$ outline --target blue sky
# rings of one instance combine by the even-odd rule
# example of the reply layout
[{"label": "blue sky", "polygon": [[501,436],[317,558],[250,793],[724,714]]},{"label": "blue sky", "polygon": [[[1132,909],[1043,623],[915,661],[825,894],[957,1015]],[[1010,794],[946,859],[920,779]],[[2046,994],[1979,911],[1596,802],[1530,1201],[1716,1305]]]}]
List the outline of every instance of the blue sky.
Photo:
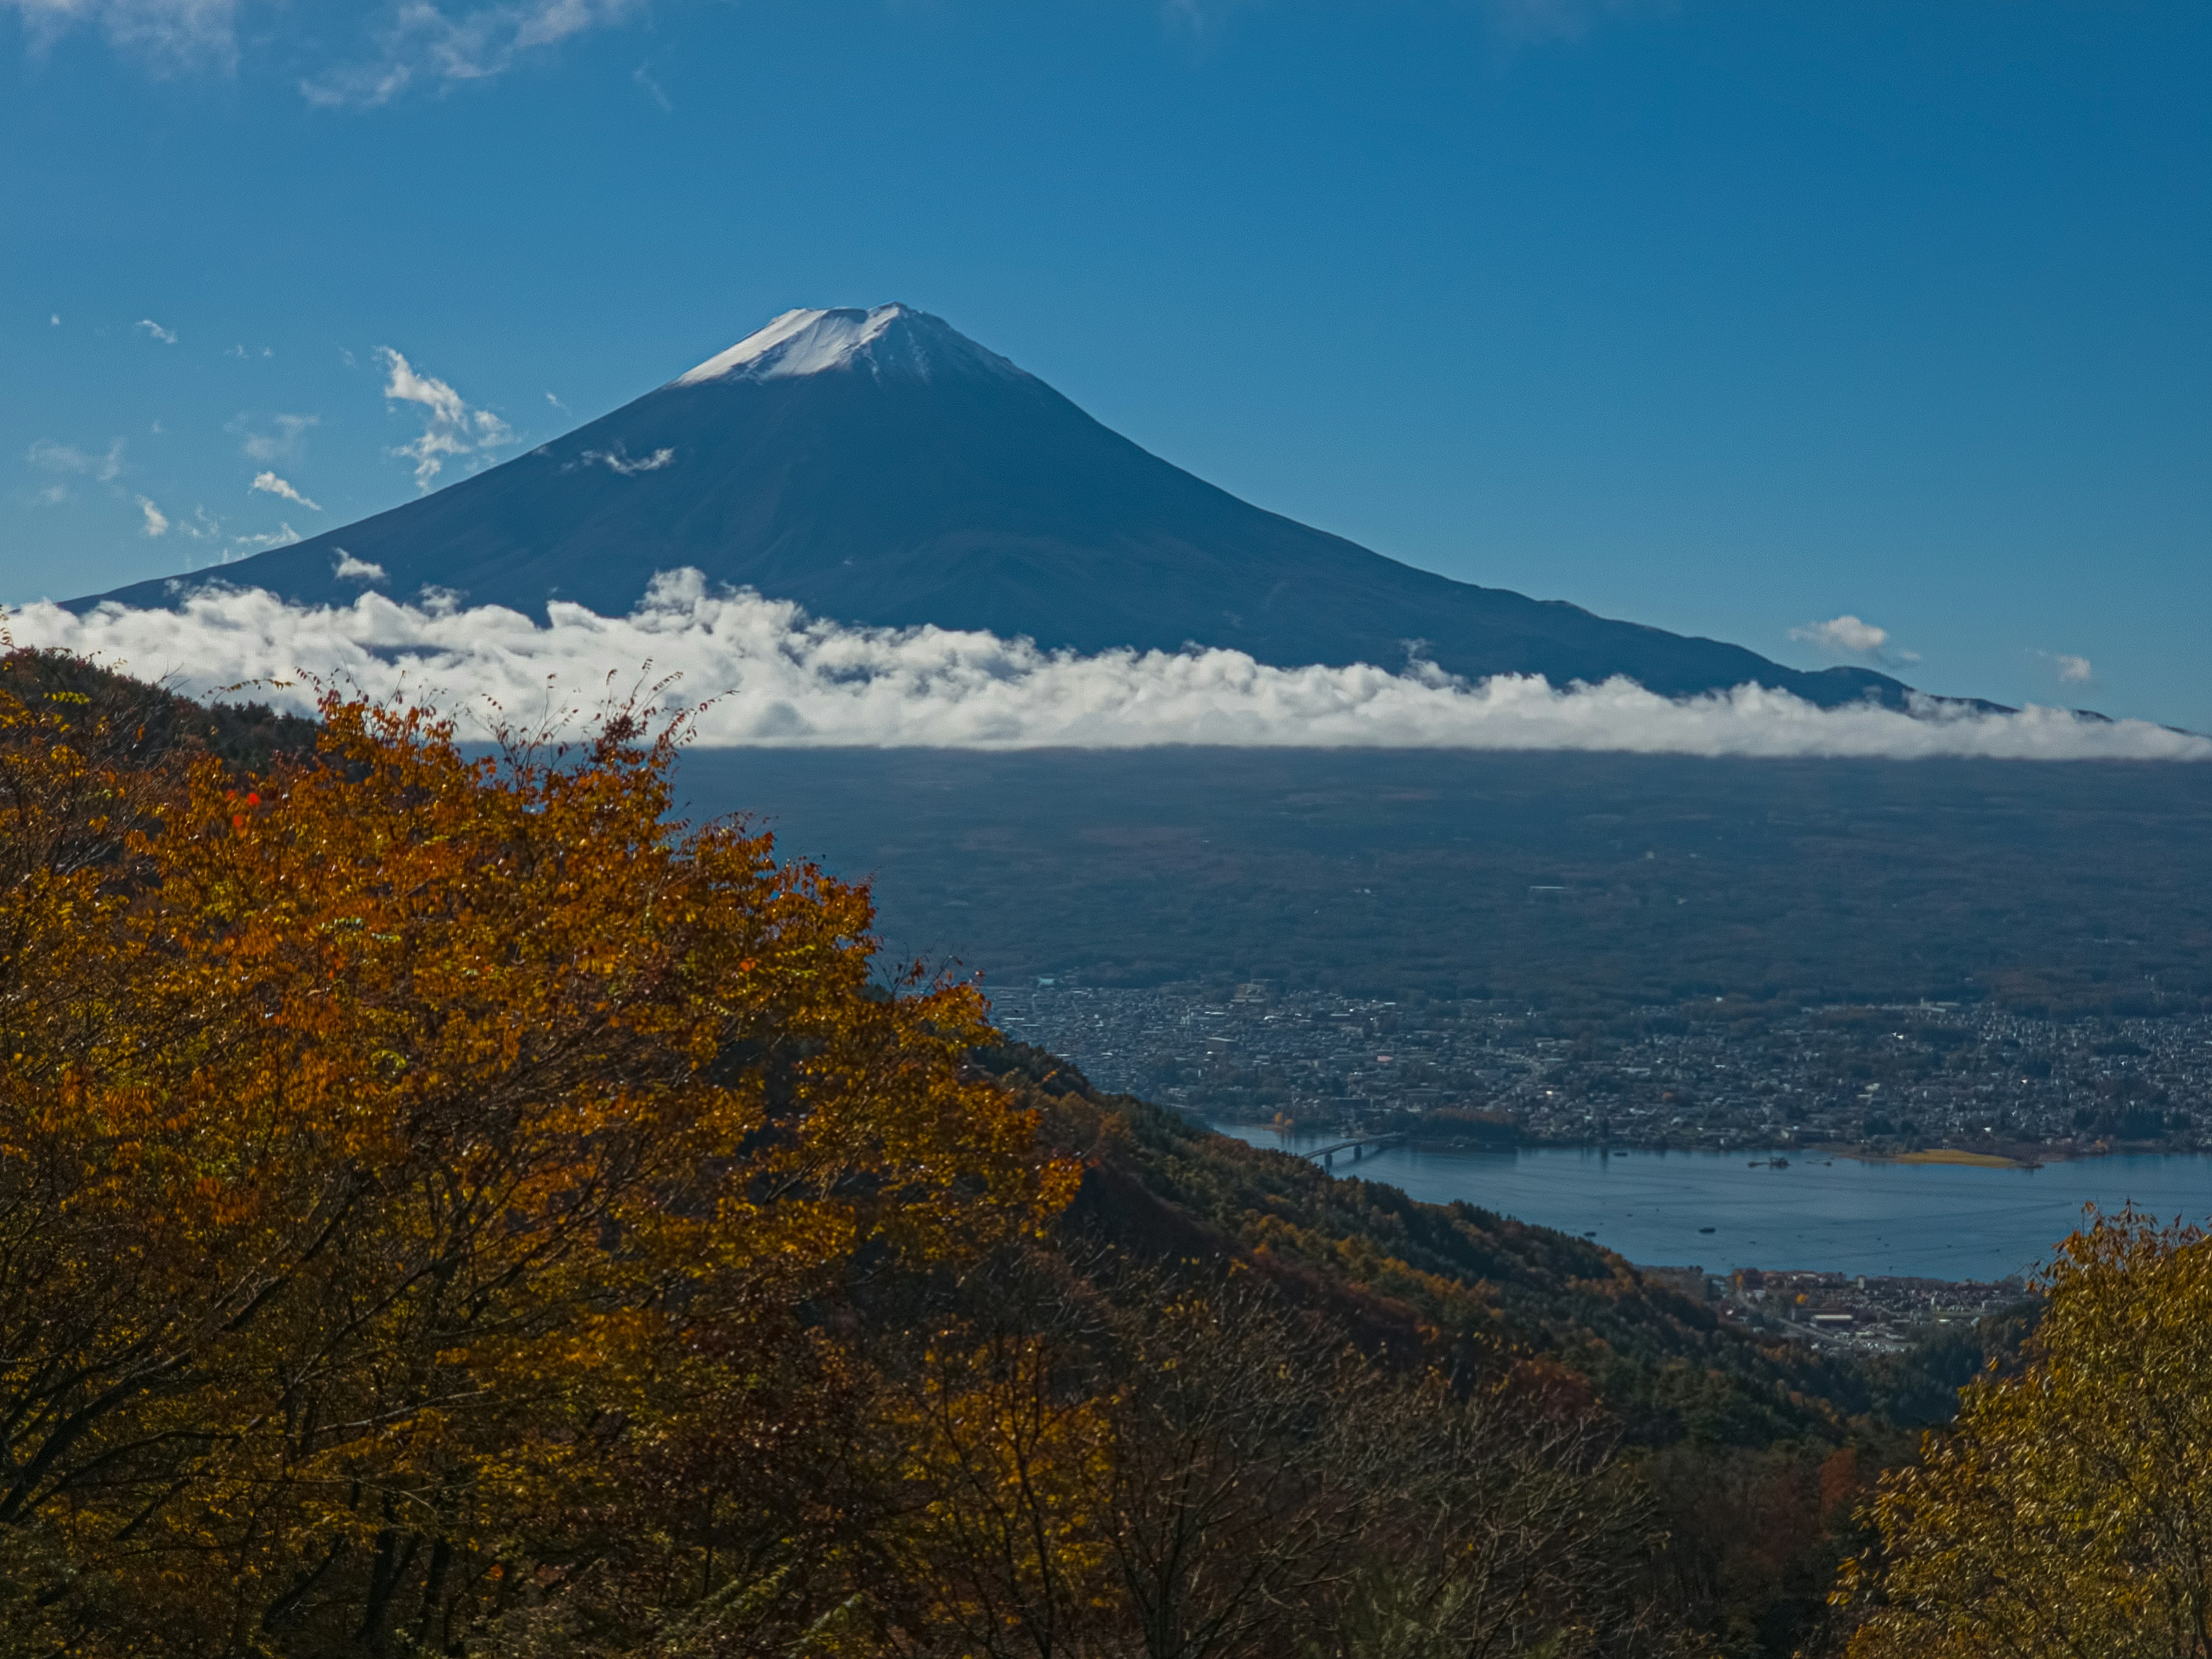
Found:
[{"label": "blue sky", "polygon": [[1429,568],[1816,664],[1856,653],[1939,691],[2072,703],[2212,728],[2203,638],[2212,596],[2212,11],[2200,4],[1753,4],[1587,0],[981,3],[965,0],[526,0],[301,8],[252,0],[0,0],[0,600],[86,592],[337,524],[415,495],[428,405],[386,398],[394,354],[462,400],[466,448],[437,456],[442,483],[628,400],[793,306],[911,302],[1013,357],[1139,442],[1253,500]]}]

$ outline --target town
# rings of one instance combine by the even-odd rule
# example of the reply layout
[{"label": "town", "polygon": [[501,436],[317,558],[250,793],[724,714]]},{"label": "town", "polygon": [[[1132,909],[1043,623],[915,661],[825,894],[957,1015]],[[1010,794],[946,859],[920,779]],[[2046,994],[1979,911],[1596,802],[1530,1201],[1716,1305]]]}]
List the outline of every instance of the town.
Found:
[{"label": "town", "polygon": [[1670,1283],[1694,1299],[1711,1302],[1724,1322],[1741,1324],[1762,1334],[1862,1352],[1899,1352],[1935,1328],[1968,1325],[2021,1300],[2027,1290],[2018,1279],[1987,1283],[1907,1277],[1852,1276],[1832,1273],[1742,1269],[1723,1278],[1693,1268],[1645,1268],[1645,1274]]},{"label": "town", "polygon": [[1563,1016],[1502,1001],[1382,1000],[1273,989],[1262,981],[1218,988],[1111,988],[1042,978],[1031,986],[990,988],[997,1023],[1009,1036],[1066,1057],[1103,1088],[1143,1096],[1213,1122],[1267,1123],[1312,1131],[1463,1123],[1506,1132],[1518,1144],[1778,1152],[1815,1145],[1890,1155],[1939,1154],[2031,1163],[2126,1146],[2191,1152],[2212,1127],[2212,1017],[2035,1020],[1985,1005],[1926,1002],[1790,1008],[1737,1000],[1642,1008],[1615,1016]]}]

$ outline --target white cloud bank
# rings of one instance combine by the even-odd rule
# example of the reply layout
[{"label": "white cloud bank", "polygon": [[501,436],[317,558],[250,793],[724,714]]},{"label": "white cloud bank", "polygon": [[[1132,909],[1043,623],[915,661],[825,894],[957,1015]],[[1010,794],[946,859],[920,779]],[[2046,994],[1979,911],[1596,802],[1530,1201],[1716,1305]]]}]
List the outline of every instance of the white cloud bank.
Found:
[{"label": "white cloud bank", "polygon": [[[289,680],[303,671],[383,697],[428,697],[481,730],[490,699],[520,719],[591,702],[607,687],[680,672],[672,699],[696,707],[697,738],[708,746],[1138,747],[1168,744],[1603,750],[1755,757],[2212,759],[2212,740],[2137,721],[2103,722],[2045,708],[1986,716],[1929,707],[1919,718],[1870,706],[1824,711],[1784,694],[1751,688],[1677,702],[1622,681],[1559,690],[1536,678],[1501,678],[1474,685],[1430,669],[1397,674],[1376,667],[1276,669],[1236,652],[1056,653],[979,632],[858,628],[810,619],[794,605],[748,593],[712,593],[696,571],[663,574],[632,615],[616,619],[556,603],[547,626],[500,607],[463,608],[444,595],[409,605],[371,592],[343,608],[290,606],[258,590],[209,588],[173,612],[100,608],[82,617],[40,603],[8,618],[18,644],[63,647],[200,693],[247,680]],[[309,694],[298,685],[252,691],[301,708]]]}]

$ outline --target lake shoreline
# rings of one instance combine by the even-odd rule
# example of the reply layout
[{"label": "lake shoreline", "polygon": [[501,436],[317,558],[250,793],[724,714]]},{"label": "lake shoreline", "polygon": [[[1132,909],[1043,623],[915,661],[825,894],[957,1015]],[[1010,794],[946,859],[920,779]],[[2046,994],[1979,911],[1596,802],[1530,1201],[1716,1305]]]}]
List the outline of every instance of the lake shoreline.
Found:
[{"label": "lake shoreline", "polygon": [[[1697,1265],[1723,1277],[1736,1268],[1811,1270],[1956,1282],[1992,1282],[2031,1274],[2081,1222],[2085,1204],[2110,1213],[2131,1202],[2154,1214],[2202,1221],[2212,1209],[2212,1156],[2108,1152],[2037,1165],[1959,1158],[1852,1157],[1849,1147],[1794,1148],[1773,1157],[1750,1148],[1718,1152],[1529,1145],[1510,1150],[1449,1149],[1400,1143],[1370,1147],[1355,1164],[1340,1152],[1330,1175],[1389,1185],[1429,1203],[1464,1203],[1592,1241],[1633,1261]],[[1338,1138],[1212,1121],[1210,1126],[1253,1145],[1297,1154],[1321,1151]]]}]

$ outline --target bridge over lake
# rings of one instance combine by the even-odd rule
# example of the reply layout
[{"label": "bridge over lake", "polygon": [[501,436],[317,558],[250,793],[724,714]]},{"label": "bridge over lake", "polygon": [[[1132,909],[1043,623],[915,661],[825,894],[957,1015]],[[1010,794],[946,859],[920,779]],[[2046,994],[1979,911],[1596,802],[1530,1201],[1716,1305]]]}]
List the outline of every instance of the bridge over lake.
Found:
[{"label": "bridge over lake", "polygon": [[1349,1152],[1352,1162],[1358,1162],[1366,1152],[1403,1143],[1407,1137],[1402,1131],[1353,1137],[1325,1146],[1299,1150],[1297,1157],[1319,1161],[1325,1168],[1332,1166],[1335,1154]]}]

